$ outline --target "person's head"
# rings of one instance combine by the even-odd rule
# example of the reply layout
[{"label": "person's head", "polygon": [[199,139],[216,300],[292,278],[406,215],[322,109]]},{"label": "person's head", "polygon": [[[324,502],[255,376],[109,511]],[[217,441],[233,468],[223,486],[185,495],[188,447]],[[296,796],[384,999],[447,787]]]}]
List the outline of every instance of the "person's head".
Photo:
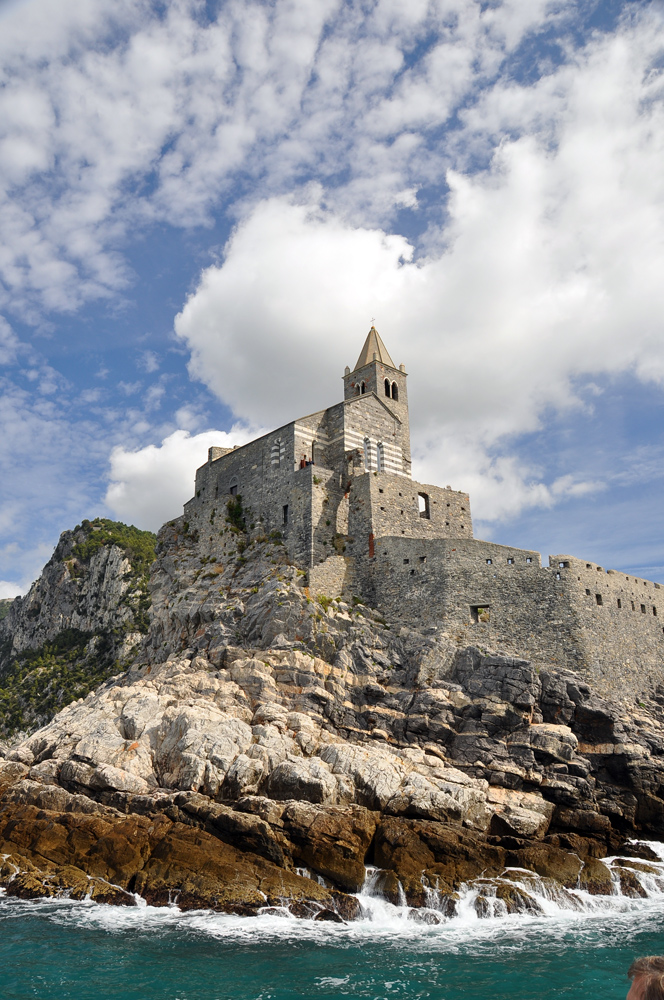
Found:
[{"label": "person's head", "polygon": [[628,977],[633,981],[627,996],[627,1000],[664,1000],[664,956],[647,956],[635,960],[631,965],[628,971]]}]

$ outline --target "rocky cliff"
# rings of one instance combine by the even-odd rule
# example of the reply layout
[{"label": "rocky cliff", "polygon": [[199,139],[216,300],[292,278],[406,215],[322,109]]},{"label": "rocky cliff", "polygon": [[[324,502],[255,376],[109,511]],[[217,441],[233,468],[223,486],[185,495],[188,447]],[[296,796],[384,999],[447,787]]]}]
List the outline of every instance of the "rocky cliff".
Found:
[{"label": "rocky cliff", "polygon": [[106,519],[94,519],[63,533],[49,562],[26,596],[5,604],[0,622],[0,736],[7,736],[19,730],[29,730],[51,718],[59,708],[90,691],[112,673],[118,673],[147,630],[149,601],[148,580],[156,539],[153,534]]},{"label": "rocky cliff", "polygon": [[[661,839],[664,825],[664,696],[655,690],[641,704],[611,703],[596,697],[574,672],[536,670],[525,660],[458,645],[440,630],[395,626],[359,601],[311,599],[303,572],[288,564],[278,534],[268,538],[256,527],[247,531],[235,508],[212,515],[206,535],[193,534],[181,519],[162,528],[151,578],[151,623],[129,668],[61,711],[50,723],[10,747],[0,765],[0,879],[9,893],[29,897],[65,893],[133,906],[138,895],[150,902],[250,914],[285,905],[296,915],[335,920],[359,916],[358,893],[371,863],[378,892],[438,921],[453,913],[463,887],[475,883],[477,913],[487,913],[489,897],[509,910],[537,911],[538,903],[524,884],[524,871],[560,892],[644,894],[640,877],[656,858],[640,839]],[[621,852],[609,865],[598,859]]]}]

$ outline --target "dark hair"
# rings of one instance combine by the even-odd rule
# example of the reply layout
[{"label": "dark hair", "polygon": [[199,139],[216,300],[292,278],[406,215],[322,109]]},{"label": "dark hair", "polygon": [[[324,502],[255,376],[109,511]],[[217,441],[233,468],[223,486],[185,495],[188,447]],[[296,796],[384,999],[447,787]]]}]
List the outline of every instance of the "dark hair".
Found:
[{"label": "dark hair", "polygon": [[644,980],[640,995],[640,1000],[664,1000],[664,956],[646,956],[634,960],[628,969],[628,978],[643,977]]}]

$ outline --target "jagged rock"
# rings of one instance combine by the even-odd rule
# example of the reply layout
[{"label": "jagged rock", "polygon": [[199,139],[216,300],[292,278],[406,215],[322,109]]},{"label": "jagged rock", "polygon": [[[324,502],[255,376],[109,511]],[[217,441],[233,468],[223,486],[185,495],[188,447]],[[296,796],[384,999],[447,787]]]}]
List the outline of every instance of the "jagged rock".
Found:
[{"label": "jagged rock", "polygon": [[[470,648],[460,650],[450,636],[403,625],[393,629],[365,604],[311,600],[299,571],[285,564],[278,543],[246,537],[241,555],[233,531],[194,539],[180,518],[162,529],[151,585],[153,609],[151,628],[130,668],[63,710],[44,727],[4,748],[0,766],[0,826],[14,867],[1,870],[16,892],[82,891],[83,880],[97,879],[92,892],[119,903],[135,890],[157,904],[177,896],[183,906],[211,906],[244,914],[280,904],[279,878],[293,913],[318,919],[351,919],[359,912],[352,896],[363,884],[367,862],[379,866],[374,885],[389,899],[417,908],[454,907],[459,886],[485,878],[477,906],[486,915],[499,903],[511,912],[535,906],[526,888],[512,886],[505,865],[524,869],[559,893],[579,885],[594,893],[612,893],[611,873],[620,870],[624,892],[642,893],[634,868],[602,865],[597,859],[617,851],[626,836],[657,837],[664,821],[661,760],[664,732],[659,701],[631,715],[624,706],[601,700],[571,671],[538,670],[525,660]],[[105,884],[119,885],[117,900]]]}]

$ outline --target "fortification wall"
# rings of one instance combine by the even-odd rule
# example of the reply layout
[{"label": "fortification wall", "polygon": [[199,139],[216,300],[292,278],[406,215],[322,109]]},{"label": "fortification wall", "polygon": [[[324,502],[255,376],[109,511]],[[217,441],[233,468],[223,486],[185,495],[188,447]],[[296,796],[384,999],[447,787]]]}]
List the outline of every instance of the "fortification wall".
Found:
[{"label": "fortification wall", "polygon": [[664,682],[664,614],[658,602],[663,592],[658,584],[602,569],[569,556],[551,556],[549,566],[542,567],[539,553],[472,539],[419,539],[389,536],[374,539],[374,557],[356,558],[352,583],[356,591],[395,620],[439,628],[461,645],[472,644],[532,659],[539,667],[556,666],[578,672],[607,696],[638,695]]},{"label": "fortification wall", "polygon": [[664,682],[664,590],[659,584],[613,570],[606,571],[599,565],[567,555],[550,556],[551,573],[565,593],[584,638],[584,671],[597,687],[619,694],[618,686],[622,685],[634,692],[644,691]]},{"label": "fortification wall", "polygon": [[[354,553],[363,556],[370,554],[370,536],[377,538],[390,535],[400,535],[410,538],[472,538],[472,521],[468,494],[441,488],[390,475],[370,473],[353,478],[349,501],[349,535],[354,538]],[[421,516],[421,506],[429,513],[428,517]]]}]

